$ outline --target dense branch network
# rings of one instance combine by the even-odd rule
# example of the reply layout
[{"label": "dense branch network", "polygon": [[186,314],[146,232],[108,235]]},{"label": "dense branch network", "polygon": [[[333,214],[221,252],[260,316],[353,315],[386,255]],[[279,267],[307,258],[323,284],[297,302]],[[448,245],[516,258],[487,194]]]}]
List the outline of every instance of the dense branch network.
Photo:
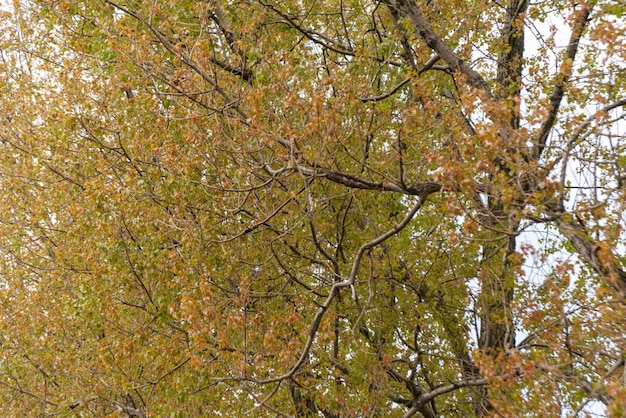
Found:
[{"label": "dense branch network", "polygon": [[[565,390],[573,401],[595,399],[609,406],[621,399],[617,379],[624,367],[619,337],[590,317],[618,319],[626,298],[626,278],[619,247],[622,220],[612,219],[623,199],[622,145],[610,115],[622,110],[626,100],[613,94],[589,117],[576,115],[563,104],[575,98],[576,71],[589,64],[584,38],[593,27],[595,2],[572,5],[571,36],[561,55],[554,80],[543,79],[537,99],[526,97],[525,47],[524,28],[543,5],[517,0],[466,11],[477,19],[453,16],[436,1],[386,0],[349,7],[343,2],[209,2],[179,6],[105,0],[106,11],[77,12],[68,1],[54,26],[68,39],[57,47],[80,63],[57,76],[70,95],[47,110],[2,122],[2,186],[8,191],[2,219],[1,266],[9,272],[4,307],[7,370],[0,380],[13,402],[36,402],[43,415],[84,409],[97,416],[116,410],[131,417],[174,413],[159,401],[183,391],[198,412],[210,405],[247,405],[249,414],[264,408],[273,415],[338,417],[351,402],[354,415],[382,415],[400,407],[404,416],[437,417],[458,406],[458,414],[514,416],[525,404],[506,390],[556,397]],[[534,285],[527,262],[540,251],[520,241],[524,231],[546,226],[546,245],[575,254],[589,271],[569,261],[552,261],[550,247],[541,254],[541,285]],[[79,402],[72,391],[48,398],[63,384],[56,371],[68,366],[63,349],[82,362],[80,376],[99,376],[100,382],[75,379],[89,395]],[[41,329],[31,330],[34,340],[19,333],[20,303],[40,310]],[[591,194],[569,197],[572,167],[582,172],[593,166]],[[599,278],[610,291],[593,297],[591,284],[566,282],[576,274],[589,282]],[[53,356],[40,346],[44,339],[64,348]],[[22,94],[33,95],[39,89],[26,84]],[[30,77],[14,77],[11,87]],[[60,109],[75,109],[67,118]]]}]

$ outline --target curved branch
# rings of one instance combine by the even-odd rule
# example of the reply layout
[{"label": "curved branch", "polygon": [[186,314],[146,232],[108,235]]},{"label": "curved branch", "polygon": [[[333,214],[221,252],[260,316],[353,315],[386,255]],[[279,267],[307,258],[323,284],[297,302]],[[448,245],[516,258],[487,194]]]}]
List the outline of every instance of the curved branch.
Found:
[{"label": "curved branch", "polygon": [[609,104],[605,106],[586,119],[576,130],[567,145],[569,151],[578,139],[583,131],[595,120],[602,114],[610,111],[618,107],[626,106],[626,98],[625,98]]},{"label": "curved branch", "polygon": [[[306,361],[324,316],[331,305],[339,293],[341,289],[352,286],[355,281],[363,255],[369,250],[385,241],[398,233],[408,225],[418,211],[423,206],[424,200],[421,196],[406,215],[402,221],[386,232],[381,235],[362,245],[359,249],[352,264],[350,275],[342,281],[333,284],[325,302],[319,307],[310,326],[307,340],[301,353],[298,359],[289,371],[280,376],[259,380],[254,380],[256,383],[263,384],[278,382],[292,377]],[[239,380],[251,380],[243,378]]]},{"label": "curved branch", "polygon": [[[332,39],[320,33],[314,31],[299,24],[290,16],[282,12],[272,5],[259,0],[259,3],[285,19],[285,23],[298,31],[305,37],[314,43],[339,54],[350,56],[356,56],[355,52],[348,46],[343,45]],[[318,35],[316,37],[312,35]]]},{"label": "curved branch", "polygon": [[475,386],[482,386],[488,384],[485,378],[479,378],[481,379],[464,380],[466,381],[457,382],[447,385],[438,387],[420,396],[417,402],[418,406],[424,404],[443,394],[445,394],[461,388]]},{"label": "curved branch", "polygon": [[471,380],[463,381],[444,386],[441,386],[431,391],[420,396],[413,406],[403,415],[403,418],[408,418],[414,415],[419,412],[423,405],[437,397],[443,394],[451,392],[460,388],[474,386],[483,386],[487,384],[487,381],[484,379],[477,379]]},{"label": "curved branch", "polygon": [[[393,95],[405,85],[411,81],[411,77],[407,77],[397,85],[393,89],[386,93],[377,96],[367,97],[362,97],[359,99],[363,102],[377,102],[385,99]],[[435,63],[440,59],[438,55],[434,54],[435,55],[431,56],[421,69],[416,74],[420,75],[429,70],[433,68]]]},{"label": "curved branch", "polygon": [[359,99],[363,102],[377,102],[385,99],[392,96],[393,95],[404,86],[410,82],[411,78],[407,77],[392,89],[388,92],[381,94],[377,96],[365,97],[360,97]]}]

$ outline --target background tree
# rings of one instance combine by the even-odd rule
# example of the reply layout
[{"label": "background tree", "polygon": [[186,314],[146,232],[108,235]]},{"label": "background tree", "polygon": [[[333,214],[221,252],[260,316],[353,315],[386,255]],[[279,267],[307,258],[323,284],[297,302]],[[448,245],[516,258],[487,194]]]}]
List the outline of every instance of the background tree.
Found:
[{"label": "background tree", "polygon": [[616,1],[557,2],[432,0],[326,1],[72,1],[15,2],[2,16],[0,187],[1,343],[0,397],[4,416],[324,416],[573,416],[604,407],[610,416],[626,413],[624,377],[626,279],[623,264],[625,58],[624,5]]}]

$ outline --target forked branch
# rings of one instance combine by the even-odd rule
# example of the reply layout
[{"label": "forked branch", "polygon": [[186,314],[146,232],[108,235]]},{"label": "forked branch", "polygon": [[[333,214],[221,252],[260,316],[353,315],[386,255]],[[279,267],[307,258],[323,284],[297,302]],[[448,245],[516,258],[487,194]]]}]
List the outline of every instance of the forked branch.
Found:
[{"label": "forked branch", "polygon": [[379,245],[388,239],[397,234],[407,226],[423,205],[425,200],[420,197],[417,201],[401,221],[388,231],[378,236],[360,247],[354,259],[349,276],[343,280],[333,284],[325,301],[318,309],[309,328],[307,340],[298,359],[291,369],[282,375],[266,379],[259,380],[255,380],[256,383],[264,384],[277,382],[293,377],[306,361],[324,316],[342,289],[353,286],[363,257],[366,252]]},{"label": "forked branch", "polygon": [[413,25],[415,33],[447,64],[452,71],[458,71],[464,74],[467,78],[468,84],[474,88],[483,92],[488,96],[494,97],[486,81],[457,55],[434,30],[421,12],[414,0],[397,0],[395,5],[389,0],[385,0],[385,4],[390,8],[395,8],[407,16]]}]

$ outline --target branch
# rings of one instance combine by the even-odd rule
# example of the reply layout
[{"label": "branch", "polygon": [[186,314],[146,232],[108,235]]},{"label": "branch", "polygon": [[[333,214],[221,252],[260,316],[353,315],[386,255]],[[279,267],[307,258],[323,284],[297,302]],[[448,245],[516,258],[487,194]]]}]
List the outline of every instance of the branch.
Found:
[{"label": "branch", "polygon": [[[377,102],[385,99],[393,95],[405,85],[411,81],[411,77],[407,77],[390,91],[377,96],[369,97],[362,97],[359,99],[363,102]],[[438,55],[435,54],[429,58],[429,59],[424,65],[417,73],[419,75],[433,68],[435,63],[440,59]]]},{"label": "branch", "polygon": [[145,26],[158,40],[165,48],[169,52],[180,59],[181,61],[195,72],[217,92],[228,104],[232,104],[232,108],[236,111],[244,122],[248,119],[248,115],[237,105],[235,100],[219,86],[215,80],[190,57],[187,53],[179,51],[176,48],[163,33],[158,30],[136,12],[124,7],[112,0],[105,0],[106,3],[127,14]]},{"label": "branch", "polygon": [[261,407],[265,408],[272,412],[278,416],[285,418],[293,418],[292,416],[285,413],[270,405],[268,402],[277,392],[280,387],[281,382],[278,382],[275,389],[271,392],[263,399],[259,399],[259,397],[255,395],[253,390],[244,384],[242,386],[247,393],[255,400],[255,406],[244,414],[247,416],[250,415],[253,411]]},{"label": "branch", "polygon": [[270,220],[283,210],[284,207],[286,206],[305,190],[305,187],[298,190],[294,195],[290,197],[280,204],[269,214],[263,219],[247,227],[243,230],[229,237],[225,238],[221,240],[212,240],[211,243],[216,244],[222,244],[230,242],[244,235],[246,235],[254,231],[263,225],[267,225]]},{"label": "branch", "polygon": [[[441,191],[443,187],[440,183],[429,181],[422,181],[406,186],[384,180],[380,182],[370,181],[348,173],[344,173],[317,166],[318,167],[311,168],[300,165],[296,162],[295,166],[284,167],[278,170],[274,170],[267,164],[262,167],[271,175],[274,176],[288,170],[296,171],[307,177],[323,177],[335,183],[340,184],[353,189],[387,191],[395,192],[408,195],[419,196],[423,201],[431,194]],[[277,142],[284,146],[293,154],[297,152],[289,142],[278,138]]]},{"label": "branch", "polygon": [[251,70],[247,68],[243,68],[235,67],[227,63],[223,62],[216,58],[212,57],[210,59],[211,62],[224,70],[229,73],[235,75],[239,77],[243,80],[248,82],[252,82],[254,76]]},{"label": "branch", "polygon": [[588,3],[583,3],[583,9],[577,12],[578,16],[573,29],[565,55],[564,59],[561,65],[559,76],[560,79],[555,86],[549,101],[549,113],[546,119],[542,124],[540,133],[533,148],[532,157],[535,161],[539,159],[546,146],[547,139],[554,124],[564,95],[564,88],[572,73],[573,69],[573,63],[578,50],[580,40],[583,32],[588,22],[588,18],[591,12],[593,6]]},{"label": "branch", "polygon": [[187,363],[191,360],[191,357],[187,357],[184,359],[172,368],[154,380],[149,382],[151,385],[155,386],[159,384],[159,383],[183,367]]},{"label": "branch", "polygon": [[431,405],[427,405],[427,402],[419,402],[424,393],[422,385],[417,384],[409,379],[394,371],[393,369],[386,367],[385,369],[390,376],[396,380],[403,382],[414,398],[412,401],[409,401],[409,405],[413,405],[409,411],[415,408],[415,412],[411,413],[420,412],[424,418],[435,418],[436,416],[435,412]]},{"label": "branch", "polygon": [[385,241],[398,233],[408,225],[418,211],[422,206],[425,200],[420,197],[414,205],[408,212],[402,221],[385,233],[362,245],[359,249],[352,264],[350,275],[342,281],[334,283],[326,300],[318,309],[310,326],[307,340],[301,353],[299,358],[289,371],[280,376],[261,380],[255,380],[256,383],[263,384],[278,382],[289,378],[293,376],[305,362],[307,358],[317,334],[323,317],[339,293],[341,289],[352,286],[355,281],[363,255],[369,250]]},{"label": "branch", "polygon": [[234,33],[231,28],[230,24],[224,15],[222,8],[219,6],[215,0],[210,0],[210,4],[212,9],[209,13],[210,17],[217,25],[223,34],[232,52],[233,52],[240,56],[243,61],[245,66],[245,55],[243,51],[237,46],[236,37]]},{"label": "branch", "polygon": [[626,98],[625,98],[609,104],[599,110],[592,115],[587,118],[577,129],[570,140],[567,145],[568,149],[569,150],[573,144],[577,141],[583,131],[595,120],[601,115],[614,109],[622,106],[626,106]]},{"label": "branch", "polygon": [[246,67],[247,58],[244,51],[239,46],[238,48],[236,37],[231,28],[230,22],[226,18],[222,9],[215,0],[211,0],[210,2],[212,10],[209,14],[211,18],[217,25],[226,39],[227,43],[232,51],[240,57],[241,61],[241,68],[237,68],[222,62],[215,58],[211,58],[211,61],[225,70],[240,77],[247,82],[251,82],[253,78],[253,74],[251,70]]},{"label": "branch", "polygon": [[[524,41],[524,29],[523,24],[524,15],[529,3],[528,0],[511,0],[506,8],[507,19],[501,35],[505,37],[507,47],[502,51],[498,61],[497,74],[497,80],[499,85],[496,94],[499,98],[506,98],[519,97],[521,90],[521,81],[523,65]],[[510,122],[510,126],[514,129],[519,129],[520,119],[520,112],[519,101],[513,101],[511,104],[513,108]]]},{"label": "branch", "polygon": [[410,82],[411,78],[407,77],[392,89],[389,92],[381,94],[377,96],[367,97],[360,97],[359,99],[363,102],[377,102],[385,99],[393,95],[394,94],[404,86]]},{"label": "branch", "polygon": [[557,163],[561,159],[563,160],[561,167],[561,180],[560,184],[564,187],[566,176],[567,166],[570,154],[572,150],[578,141],[579,138],[583,131],[589,127],[594,120],[604,113],[608,112],[618,107],[626,106],[626,98],[609,104],[599,110],[587,118],[576,130],[566,145],[563,154],[554,162]]},{"label": "branch", "polygon": [[485,93],[490,97],[494,96],[485,80],[459,57],[435,32],[419,9],[414,0],[397,0],[397,6],[392,5],[389,0],[385,0],[385,4],[390,8],[395,8],[402,11],[410,20],[414,27],[415,33],[454,71],[459,71],[467,76],[467,81],[469,85]]},{"label": "branch", "polygon": [[[295,19],[282,12],[272,5],[259,0],[260,4],[267,8],[268,8],[283,18],[287,24],[301,33],[301,34],[314,43],[339,54],[350,56],[355,56],[355,52],[348,46],[343,45],[332,39],[322,34],[318,33],[295,22]],[[319,36],[314,38],[313,34]]]},{"label": "branch", "polygon": [[297,168],[304,174],[308,176],[325,177],[331,181],[345,186],[351,188],[366,190],[393,191],[394,192],[418,196],[423,200],[431,194],[442,190],[442,185],[438,183],[430,181],[426,181],[420,182],[404,187],[396,183],[387,181],[377,182],[369,181],[350,174],[344,173],[322,168],[311,169],[303,167]]},{"label": "branch", "polygon": [[507,48],[502,52],[498,62],[497,75],[497,79],[502,91],[497,92],[499,97],[506,97],[511,95],[520,93],[521,86],[520,81],[522,73],[522,60],[524,49],[524,28],[515,21],[523,19],[523,15],[528,7],[528,0],[511,0],[506,8],[507,19],[501,35],[506,38],[506,42]]},{"label": "branch", "polygon": [[595,241],[588,234],[584,227],[577,223],[569,213],[564,212],[561,208],[557,214],[556,223],[559,230],[569,241],[583,260],[602,278],[604,282],[617,291],[621,298],[626,302],[626,273],[617,264],[616,258],[606,243]]},{"label": "branch", "polygon": [[[606,406],[610,404],[612,400],[610,396],[600,387],[594,387],[594,385],[583,378],[582,377],[572,378],[574,376],[568,376],[568,380],[572,380],[590,397],[601,402]],[[558,367],[545,364],[541,363],[537,363],[536,366],[538,369],[544,371],[548,373],[553,373],[559,375],[561,373]]]},{"label": "branch", "polygon": [[441,386],[421,395],[417,401],[418,405],[426,403],[443,394],[448,393],[461,388],[475,386],[482,386],[488,384],[485,378],[479,378],[481,379],[464,380],[466,381],[456,382],[445,386]]}]

